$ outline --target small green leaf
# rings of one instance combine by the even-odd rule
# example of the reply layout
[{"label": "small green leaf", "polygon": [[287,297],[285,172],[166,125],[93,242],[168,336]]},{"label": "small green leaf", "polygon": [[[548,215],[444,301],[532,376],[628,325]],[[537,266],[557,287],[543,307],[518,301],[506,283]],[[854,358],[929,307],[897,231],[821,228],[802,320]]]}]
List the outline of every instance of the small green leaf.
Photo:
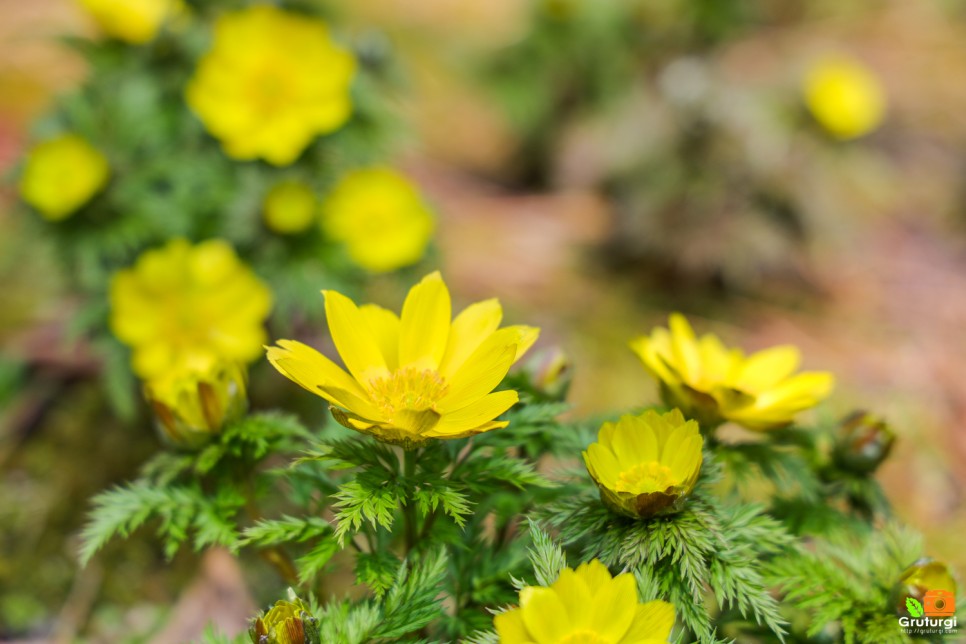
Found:
[{"label": "small green leaf", "polygon": [[913,618],[917,618],[922,616],[924,612],[922,604],[916,599],[909,596],[906,600],[906,607],[908,611]]}]

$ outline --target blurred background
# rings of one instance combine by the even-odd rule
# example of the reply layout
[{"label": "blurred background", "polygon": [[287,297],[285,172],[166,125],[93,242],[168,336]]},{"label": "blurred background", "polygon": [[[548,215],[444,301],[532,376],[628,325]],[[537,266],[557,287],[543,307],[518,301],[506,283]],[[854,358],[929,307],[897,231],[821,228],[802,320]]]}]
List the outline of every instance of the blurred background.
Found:
[{"label": "blurred background", "polygon": [[[542,326],[541,346],[560,345],[574,363],[574,414],[602,413],[656,400],[656,390],[626,343],[680,310],[697,326],[748,350],[789,342],[801,347],[806,368],[834,371],[837,391],[817,414],[836,419],[859,407],[886,416],[900,438],[879,476],[900,517],[925,534],[928,553],[965,571],[966,379],[966,83],[966,4],[957,0],[818,2],[679,0],[356,0],[334,4],[343,29],[364,35],[398,67],[394,94],[383,103],[397,118],[394,160],[420,187],[438,217],[435,256],[424,265],[441,267],[460,304],[497,295],[511,320]],[[66,38],[97,34],[94,24],[72,0],[0,0],[0,169],[4,174],[0,208],[0,638],[43,633],[53,641],[120,641],[118,633],[141,633],[139,641],[182,641],[212,614],[226,628],[235,628],[264,597],[222,552],[164,562],[149,535],[113,547],[82,572],[76,566],[77,533],[90,495],[131,475],[158,446],[149,424],[118,420],[97,385],[104,372],[98,353],[67,331],[79,299],[54,257],[58,251],[19,203],[16,185],[22,155],[34,138],[34,123],[88,78],[88,64]]]}]

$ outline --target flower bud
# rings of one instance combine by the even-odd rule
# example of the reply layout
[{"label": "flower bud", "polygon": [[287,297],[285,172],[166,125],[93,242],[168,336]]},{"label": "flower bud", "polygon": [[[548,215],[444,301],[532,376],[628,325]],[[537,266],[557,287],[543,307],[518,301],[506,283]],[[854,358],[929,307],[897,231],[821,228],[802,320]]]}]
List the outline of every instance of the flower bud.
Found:
[{"label": "flower bud", "polygon": [[896,438],[894,433],[884,420],[872,414],[862,411],[856,411],[841,421],[834,451],[834,456],[839,465],[846,469],[859,473],[871,473],[888,457]]},{"label": "flower bud", "polygon": [[572,363],[568,355],[558,347],[553,347],[536,353],[528,362],[524,371],[531,389],[540,396],[550,400],[560,401],[565,399],[572,382]]},{"label": "flower bud", "polygon": [[319,203],[314,193],[310,187],[301,181],[290,180],[278,183],[266,195],[263,205],[263,218],[266,225],[270,230],[280,234],[294,234],[303,232],[309,228],[315,220],[318,213]]},{"label": "flower bud", "polygon": [[164,437],[176,446],[191,449],[198,448],[220,432],[224,425],[240,417],[247,409],[246,385],[244,371],[236,365],[224,362],[207,369],[187,370],[181,373],[167,375],[145,383],[145,395],[152,407],[160,430]]},{"label": "flower bud", "polygon": [[927,557],[916,561],[913,565],[906,569],[893,589],[891,599],[896,611],[900,616],[909,615],[907,607],[906,598],[913,598],[922,605],[926,600],[928,595],[935,595],[937,591],[945,591],[953,597],[957,595],[957,585],[948,568],[944,563],[933,560]]},{"label": "flower bud", "polygon": [[253,644],[320,644],[320,636],[317,618],[311,616],[306,605],[289,589],[289,600],[280,600],[268,611],[256,618],[249,632]]}]

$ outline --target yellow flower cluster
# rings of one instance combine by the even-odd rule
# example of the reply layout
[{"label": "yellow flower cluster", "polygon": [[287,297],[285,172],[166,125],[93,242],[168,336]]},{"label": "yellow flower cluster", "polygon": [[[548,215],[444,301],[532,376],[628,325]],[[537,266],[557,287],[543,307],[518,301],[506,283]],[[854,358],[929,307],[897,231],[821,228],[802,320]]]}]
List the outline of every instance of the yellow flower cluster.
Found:
[{"label": "yellow flower cluster", "polygon": [[805,102],[816,120],[834,137],[845,140],[860,137],[877,129],[884,119],[886,110],[885,94],[876,76],[867,68],[856,60],[843,56],[835,56],[821,59],[809,69],[804,82]]},{"label": "yellow flower cluster", "polygon": [[834,384],[834,377],[828,372],[805,372],[793,375],[800,362],[800,354],[795,346],[778,346],[745,357],[740,349],[727,349],[715,335],[707,334],[698,339],[686,319],[678,313],[670,316],[669,329],[655,328],[650,335],[635,339],[630,345],[654,378],[658,379],[663,400],[670,406],[679,408],[689,417],[711,427],[726,421],[733,421],[749,429],[763,431],[791,424],[797,413],[815,406],[829,394]]},{"label": "yellow flower cluster", "polygon": [[179,0],[80,0],[81,4],[88,12],[107,35],[134,44],[142,44],[154,39],[163,23],[184,8]]},{"label": "yellow flower cluster", "polygon": [[349,119],[352,109],[349,89],[357,66],[352,54],[334,43],[322,21],[267,5],[256,5],[247,9],[223,15],[217,22],[213,47],[201,60],[186,90],[187,102],[212,134],[220,140],[225,151],[232,158],[246,160],[262,158],[277,166],[290,165],[317,136],[337,129]]},{"label": "yellow flower cluster", "polygon": [[701,468],[703,439],[696,421],[686,421],[680,411],[676,409],[663,415],[649,410],[638,416],[625,415],[616,423],[605,423],[599,430],[598,442],[592,443],[583,454],[589,472],[600,489],[602,500],[614,511],[632,517],[646,517],[679,509],[681,501],[693,490]]},{"label": "yellow flower cluster", "polygon": [[327,199],[323,208],[323,229],[330,238],[344,243],[351,259],[359,265],[373,272],[386,272],[419,262],[432,238],[435,220],[416,187],[402,175],[388,168],[372,168],[351,172],[341,179]]},{"label": "yellow flower cluster", "polygon": [[48,220],[57,221],[65,219],[86,203],[104,187],[108,180],[110,171],[106,158],[83,138],[73,134],[67,134],[43,142],[32,148],[28,154],[19,187],[22,198]]},{"label": "yellow flower cluster", "polygon": [[555,582],[548,587],[530,586],[523,588],[519,595],[520,607],[495,615],[494,624],[501,644],[655,644],[668,641],[674,622],[674,608],[665,601],[639,602],[636,580],[632,574],[626,573],[613,577],[605,565],[596,559],[578,566],[576,570],[565,568]]},{"label": "yellow flower cluster", "polygon": [[360,307],[338,292],[324,291],[325,307],[330,333],[348,373],[314,349],[294,340],[282,340],[268,350],[268,358],[278,371],[307,390],[327,400],[337,421],[349,428],[374,435],[382,441],[412,447],[429,439],[463,437],[506,426],[507,422],[493,420],[517,402],[517,391],[492,391],[537,338],[538,329],[525,326],[500,327],[503,309],[495,298],[471,305],[452,320],[450,293],[438,272],[427,276],[409,291],[400,315],[371,304]]},{"label": "yellow flower cluster", "polygon": [[132,348],[132,362],[135,372],[144,379],[166,378],[172,375],[207,370],[224,361],[245,364],[259,356],[266,337],[262,324],[270,311],[272,300],[271,292],[237,256],[229,244],[220,240],[210,240],[193,246],[183,239],[176,239],[161,248],[144,252],[134,266],[116,273],[110,287],[111,325],[114,335]]}]

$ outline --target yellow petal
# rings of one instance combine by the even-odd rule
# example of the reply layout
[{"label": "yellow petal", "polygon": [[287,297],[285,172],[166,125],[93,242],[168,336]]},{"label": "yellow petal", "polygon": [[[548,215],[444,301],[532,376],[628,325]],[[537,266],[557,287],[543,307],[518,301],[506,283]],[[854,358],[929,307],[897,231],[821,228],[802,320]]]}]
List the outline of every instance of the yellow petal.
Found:
[{"label": "yellow petal", "polygon": [[368,401],[368,397],[356,381],[344,371],[318,351],[302,343],[291,340],[278,340],[278,347],[267,347],[267,357],[271,364],[281,373],[310,392],[320,396],[332,403],[348,409],[358,414],[377,420],[381,419],[381,413]]},{"label": "yellow petal", "polygon": [[516,354],[518,333],[509,329],[502,329],[490,335],[487,339],[465,362],[450,381],[447,394],[437,405],[436,409],[445,414],[462,408],[478,400],[490,392],[503,380],[511,365]]},{"label": "yellow petal", "polygon": [[500,644],[534,644],[527,631],[523,619],[523,614],[520,608],[515,608],[499,614],[494,617],[494,624]]},{"label": "yellow petal", "polygon": [[559,596],[552,589],[541,587],[527,587],[520,591],[521,609],[523,613],[523,620],[527,630],[538,644],[555,644],[571,631],[570,619]]},{"label": "yellow petal", "polygon": [[462,432],[484,424],[494,419],[514,405],[519,399],[517,391],[507,390],[488,394],[478,401],[463,408],[446,414],[431,433],[442,436]]},{"label": "yellow petal", "polygon": [[693,383],[699,382],[701,377],[701,368],[700,355],[693,330],[685,317],[677,312],[669,317],[669,324],[671,336],[672,353],[675,359],[675,365],[686,382]]},{"label": "yellow petal", "polygon": [[739,376],[733,384],[738,389],[754,393],[759,393],[777,384],[792,374],[800,363],[800,353],[796,347],[788,345],[770,348],[756,353],[748,357],[740,368]]},{"label": "yellow petal", "polygon": [[591,443],[583,454],[588,469],[594,479],[609,489],[615,489],[617,479],[621,471],[621,467],[613,452],[606,447],[598,443]]},{"label": "yellow petal", "polygon": [[756,401],[754,407],[760,409],[765,409],[771,407],[785,407],[801,409],[815,405],[829,394],[834,384],[834,377],[828,372],[804,372],[786,380],[776,387],[761,394]]},{"label": "yellow petal", "polygon": [[591,606],[592,616],[592,630],[608,641],[619,641],[625,635],[634,619],[638,602],[637,585],[634,576],[630,574],[620,574],[609,583],[603,585],[595,591]]},{"label": "yellow petal", "polygon": [[627,469],[635,465],[657,461],[659,457],[659,450],[654,431],[638,419],[632,416],[625,416],[620,421],[612,437],[611,448],[616,456],[622,468]]},{"label": "yellow petal", "polygon": [[591,594],[597,593],[599,589],[611,582],[612,577],[608,569],[602,562],[597,559],[579,565],[575,572],[584,580],[590,590]]},{"label": "yellow petal", "polygon": [[451,305],[449,292],[439,273],[435,272],[425,277],[410,290],[402,309],[400,332],[400,349],[399,362],[400,366],[416,365],[425,368],[437,369],[446,351],[450,329]]},{"label": "yellow petal", "polygon": [[592,598],[590,590],[582,577],[570,568],[565,568],[560,574],[557,580],[552,584],[551,588],[558,596],[571,619],[571,627],[577,630],[588,629],[591,625],[591,614],[587,609],[591,602]]},{"label": "yellow petal", "polygon": [[540,328],[523,325],[513,325],[505,328],[515,330],[519,335],[517,350],[514,360],[514,363],[520,360],[536,341],[539,338]]},{"label": "yellow petal", "polygon": [[350,299],[335,291],[323,291],[325,298],[325,308],[329,329],[337,349],[348,369],[357,380],[364,383],[374,378],[388,376],[388,368],[377,340],[368,323],[366,318],[355,304]]},{"label": "yellow petal", "polygon": [[496,298],[473,304],[467,307],[453,320],[446,351],[440,365],[439,371],[445,377],[451,376],[480,345],[491,334],[498,328],[502,317],[502,307]]},{"label": "yellow petal", "polygon": [[367,304],[359,307],[361,312],[368,322],[388,368],[392,371],[398,367],[399,345],[399,334],[400,322],[395,313],[373,304]]},{"label": "yellow petal", "polygon": [[634,619],[628,631],[618,644],[636,644],[649,641],[660,642],[667,642],[675,620],[675,612],[672,605],[663,601],[651,601],[637,606]]}]

